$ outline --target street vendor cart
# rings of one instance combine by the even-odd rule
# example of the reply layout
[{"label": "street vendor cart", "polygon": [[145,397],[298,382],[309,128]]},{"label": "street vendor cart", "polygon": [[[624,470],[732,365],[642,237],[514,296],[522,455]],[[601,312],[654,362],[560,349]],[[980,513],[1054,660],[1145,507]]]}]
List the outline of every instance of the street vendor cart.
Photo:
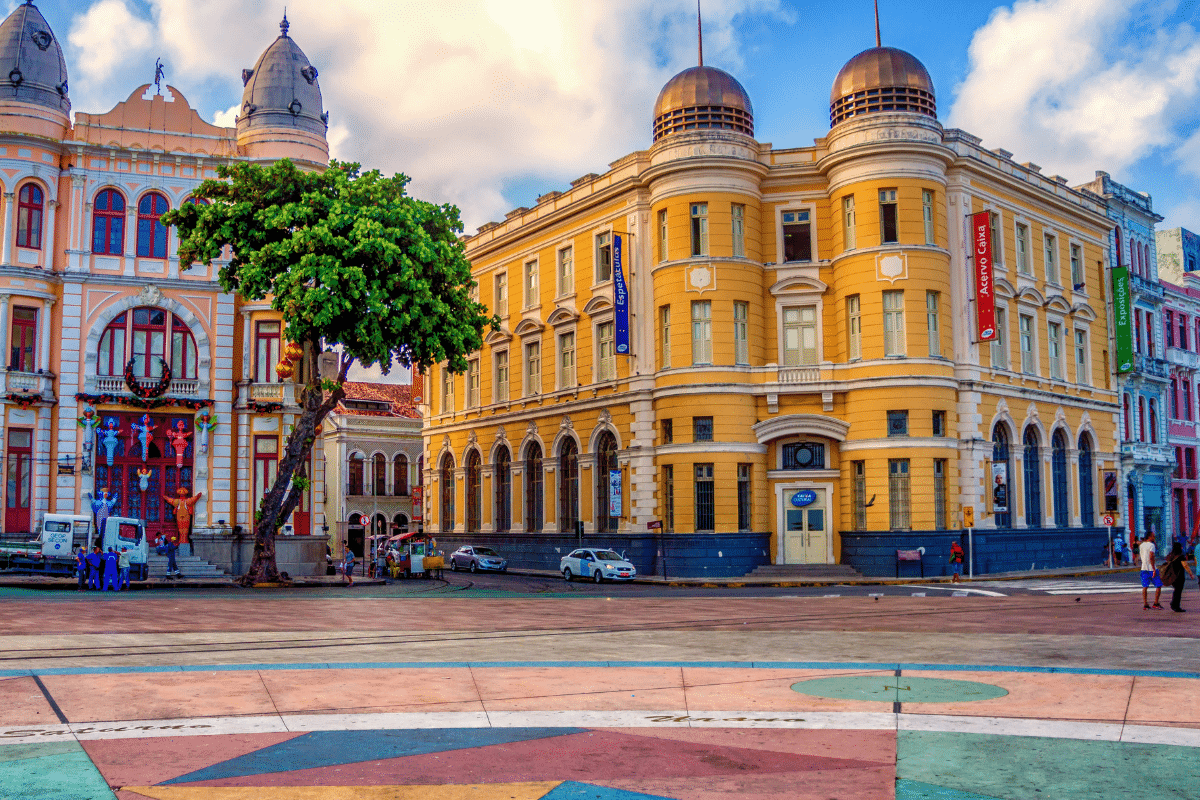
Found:
[{"label": "street vendor cart", "polygon": [[410,577],[417,575],[427,578],[432,577],[440,577],[444,566],[444,557],[437,548],[436,541],[431,537],[421,533],[409,532],[390,537],[385,544],[387,565],[392,577]]}]

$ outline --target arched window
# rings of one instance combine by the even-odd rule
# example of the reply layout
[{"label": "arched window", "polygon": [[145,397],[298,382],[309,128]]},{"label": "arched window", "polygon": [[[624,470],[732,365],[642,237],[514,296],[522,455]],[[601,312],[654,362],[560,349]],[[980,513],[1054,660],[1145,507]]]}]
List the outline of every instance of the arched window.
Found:
[{"label": "arched window", "polygon": [[1119,268],[1123,266],[1123,244],[1121,231],[1121,227],[1114,228],[1115,242],[1115,249],[1117,257],[1117,267]]},{"label": "arched window", "polygon": [[[1011,528],[1012,500],[1010,489],[1012,476],[1010,466],[1011,459],[1010,450],[1010,436],[1006,424],[998,423],[995,427],[992,438],[993,446],[993,464],[992,489],[995,524],[997,528]],[[1000,508],[1006,509],[1000,512]]]},{"label": "arched window", "polygon": [[352,453],[349,459],[348,470],[348,483],[347,494],[355,496],[360,496],[364,494],[364,478],[365,466],[363,456],[358,453]]},{"label": "arched window", "polygon": [[156,192],[150,192],[141,198],[138,204],[137,233],[137,256],[144,258],[165,259],[167,255],[167,228],[161,224],[160,218],[170,207],[164,196]]},{"label": "arched window", "polygon": [[573,534],[579,517],[579,475],[578,448],[573,438],[567,437],[561,446],[558,465],[559,523],[559,532],[566,534]]},{"label": "arched window", "polygon": [[1036,429],[1031,426],[1025,429],[1024,438],[1023,465],[1025,512],[1026,527],[1041,527],[1042,521],[1040,471],[1040,441]]},{"label": "arched window", "polygon": [[453,531],[455,523],[455,507],[454,460],[452,455],[448,453],[443,456],[440,471],[440,488],[441,492],[440,515],[441,532],[446,533]]},{"label": "arched window", "polygon": [[408,460],[405,454],[401,453],[395,456],[393,462],[393,490],[395,496],[409,496],[408,470]]},{"label": "arched window", "polygon": [[544,485],[543,453],[540,445],[534,442],[527,447],[525,459],[525,523],[527,532],[541,532],[543,527],[544,509]]},{"label": "arched window", "polygon": [[18,196],[17,238],[17,247],[36,249],[41,249],[43,212],[44,208],[44,196],[41,188],[33,184],[26,184],[21,189]]},{"label": "arched window", "polygon": [[472,450],[466,460],[465,478],[466,482],[466,530],[470,533],[478,532],[481,527],[481,459],[478,450]]},{"label": "arched window", "polygon": [[1078,469],[1081,525],[1085,527],[1093,527],[1095,523],[1095,502],[1093,486],[1093,462],[1091,437],[1086,433],[1082,433],[1079,438]]},{"label": "arched window", "polygon": [[1147,442],[1146,433],[1146,400],[1144,396],[1139,396],[1138,403],[1139,416],[1138,423],[1139,437],[1138,441],[1143,442]]},{"label": "arched window", "polygon": [[396,514],[393,519],[393,524],[396,529],[396,532],[400,533],[404,533],[408,532],[409,521],[407,516],[403,514]]},{"label": "arched window", "polygon": [[494,492],[494,529],[498,532],[508,532],[511,528],[511,484],[510,455],[507,446],[500,446],[496,452],[493,472]]},{"label": "arched window", "polygon": [[198,377],[198,355],[194,337],[182,320],[165,310],[152,307],[141,307],[121,314],[111,321],[101,336],[98,352],[97,374],[101,376],[123,375],[125,365],[132,358],[135,377],[156,380],[161,377],[163,360],[170,364],[173,379],[194,380]]},{"label": "arched window", "polygon": [[610,431],[604,431],[597,441],[596,454],[595,480],[596,490],[596,504],[595,511],[597,532],[604,533],[616,531],[619,525],[619,516],[610,516],[610,508],[612,499],[610,474],[618,469],[616,439]]},{"label": "arched window", "polygon": [[92,252],[97,254],[114,255],[122,255],[124,251],[125,200],[120,193],[112,189],[105,189],[97,195],[93,208],[93,233]]},{"label": "arched window", "polygon": [[386,495],[386,457],[380,453],[376,453],[373,458],[373,494],[376,496],[382,496]]},{"label": "arched window", "polygon": [[1062,528],[1069,527],[1070,521],[1068,472],[1067,456],[1068,442],[1065,433],[1060,429],[1052,436],[1052,475],[1054,522],[1056,527]]},{"label": "arched window", "polygon": [[1124,441],[1128,442],[1132,441],[1132,408],[1129,394],[1123,394],[1123,415]]},{"label": "arched window", "polygon": [[[386,516],[381,513],[377,513],[374,518],[373,523],[373,534],[377,536],[386,536],[388,532],[388,522]],[[381,540],[377,539],[373,546],[378,549]],[[370,555],[374,558],[374,552]]]}]

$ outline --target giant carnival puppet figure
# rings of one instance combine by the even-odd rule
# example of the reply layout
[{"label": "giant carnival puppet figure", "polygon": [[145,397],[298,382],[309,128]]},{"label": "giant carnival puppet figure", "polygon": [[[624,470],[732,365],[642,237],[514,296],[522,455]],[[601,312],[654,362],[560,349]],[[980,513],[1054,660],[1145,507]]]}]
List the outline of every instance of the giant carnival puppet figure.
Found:
[{"label": "giant carnival puppet figure", "polygon": [[119,503],[119,493],[113,492],[111,498],[108,488],[100,489],[100,497],[91,497],[90,505],[95,515],[98,535],[103,539],[106,521],[112,514],[114,507]]},{"label": "giant carnival puppet figure", "polygon": [[148,414],[144,414],[138,422],[131,423],[131,441],[135,437],[141,446],[143,462],[147,461],[149,454],[149,446],[153,439],[153,432],[156,428]]},{"label": "giant carnival puppet figure", "polygon": [[189,553],[194,556],[194,547],[190,540],[190,529],[195,505],[202,496],[201,492],[189,498],[187,488],[180,486],[176,491],[178,498],[172,498],[162,495],[165,501],[174,508],[180,548],[185,544],[189,544]]},{"label": "giant carnival puppet figure", "polygon": [[100,434],[100,443],[105,448],[107,466],[111,468],[116,450],[119,445],[120,430],[116,418],[112,417],[108,417]]},{"label": "giant carnival puppet figure", "polygon": [[169,429],[166,434],[176,455],[176,464],[177,468],[182,468],[184,458],[188,444],[187,439],[192,436],[192,432],[185,429],[185,424],[183,420],[176,420],[173,429]]}]

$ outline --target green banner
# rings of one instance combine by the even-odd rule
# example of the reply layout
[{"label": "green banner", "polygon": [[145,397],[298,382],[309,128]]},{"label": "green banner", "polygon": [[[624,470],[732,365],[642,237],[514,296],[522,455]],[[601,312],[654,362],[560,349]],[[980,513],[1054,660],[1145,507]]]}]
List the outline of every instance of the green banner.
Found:
[{"label": "green banner", "polygon": [[1132,309],[1128,269],[1124,267],[1112,268],[1113,298],[1113,314],[1116,342],[1116,372],[1127,373],[1133,371],[1133,352]]}]

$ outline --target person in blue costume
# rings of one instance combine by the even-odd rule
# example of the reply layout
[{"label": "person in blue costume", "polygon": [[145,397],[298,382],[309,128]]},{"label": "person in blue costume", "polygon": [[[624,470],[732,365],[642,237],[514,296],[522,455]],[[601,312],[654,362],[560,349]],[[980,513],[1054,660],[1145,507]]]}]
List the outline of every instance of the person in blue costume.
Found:
[{"label": "person in blue costume", "polygon": [[109,547],[107,552],[104,555],[104,566],[103,570],[104,578],[104,591],[119,591],[118,585],[119,577],[119,558],[113,547]]}]

